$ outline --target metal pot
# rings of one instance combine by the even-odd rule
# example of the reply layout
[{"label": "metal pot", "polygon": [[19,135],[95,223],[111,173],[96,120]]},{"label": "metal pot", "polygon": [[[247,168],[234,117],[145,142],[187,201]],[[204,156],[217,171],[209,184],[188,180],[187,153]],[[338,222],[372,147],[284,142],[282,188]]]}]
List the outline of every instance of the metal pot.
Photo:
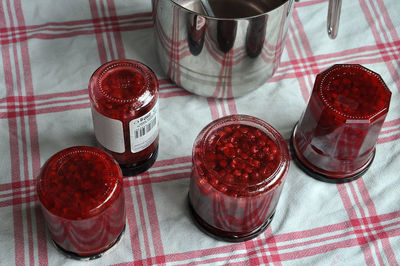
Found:
[{"label": "metal pot", "polygon": [[[285,42],[286,35],[293,6],[294,0],[207,0],[214,5],[215,16],[210,16],[205,10],[201,0],[152,0],[157,52],[162,68],[175,83],[193,93],[207,97],[224,98],[238,97],[256,89],[266,82],[274,73],[278,66]],[[340,11],[341,0],[330,0],[328,19],[328,32],[333,39],[336,35]]]}]

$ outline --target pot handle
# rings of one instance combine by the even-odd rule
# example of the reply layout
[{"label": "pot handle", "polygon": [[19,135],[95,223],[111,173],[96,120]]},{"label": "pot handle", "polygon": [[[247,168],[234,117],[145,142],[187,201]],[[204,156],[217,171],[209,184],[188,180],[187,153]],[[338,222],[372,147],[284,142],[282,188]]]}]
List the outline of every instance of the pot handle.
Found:
[{"label": "pot handle", "polygon": [[329,0],[328,14],[327,19],[327,30],[328,34],[331,39],[335,39],[337,35],[339,26],[340,15],[341,11],[342,0]]},{"label": "pot handle", "polygon": [[[335,39],[337,35],[339,26],[340,14],[341,10],[342,0],[329,0],[328,12],[327,21],[327,30],[328,34],[331,39]],[[298,2],[301,0],[296,0],[294,1]]]}]

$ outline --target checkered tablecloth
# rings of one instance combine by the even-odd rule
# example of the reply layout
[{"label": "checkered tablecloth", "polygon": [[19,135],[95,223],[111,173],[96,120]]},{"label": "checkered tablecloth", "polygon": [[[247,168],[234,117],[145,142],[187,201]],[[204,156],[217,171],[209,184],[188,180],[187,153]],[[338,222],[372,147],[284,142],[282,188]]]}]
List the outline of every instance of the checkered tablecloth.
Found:
[{"label": "checkered tablecloth", "polygon": [[[295,5],[280,66],[271,80],[259,89],[243,97],[230,100],[214,100],[192,95],[171,82],[161,70],[156,56],[150,0],[75,0],[71,1],[29,0],[1,0],[0,5],[0,244],[0,265],[41,265],[168,264],[258,264],[289,265],[399,265],[400,259],[400,0],[369,0],[343,1],[339,33],[337,40],[331,41],[326,34],[326,17],[328,2],[324,0],[302,0]],[[187,206],[187,196],[190,172],[192,144],[199,131],[212,120],[228,114],[241,113],[255,116],[271,123],[287,140],[306,105],[316,74],[336,63],[359,63],[381,75],[392,92],[391,106],[378,141],[376,157],[371,169],[360,179],[351,183],[336,185],[319,182],[305,175],[295,164],[291,164],[287,180],[273,221],[265,232],[253,240],[235,244],[217,241],[200,232],[192,222]],[[64,148],[79,145],[95,145],[87,87],[89,78],[96,68],[107,61],[120,58],[129,58],[143,62],[155,70],[160,82],[160,148],[157,162],[149,171],[139,176],[124,178],[127,215],[127,229],[116,249],[102,258],[89,262],[79,262],[65,258],[53,247],[38,206],[35,189],[36,180],[40,167],[51,155]]]}]

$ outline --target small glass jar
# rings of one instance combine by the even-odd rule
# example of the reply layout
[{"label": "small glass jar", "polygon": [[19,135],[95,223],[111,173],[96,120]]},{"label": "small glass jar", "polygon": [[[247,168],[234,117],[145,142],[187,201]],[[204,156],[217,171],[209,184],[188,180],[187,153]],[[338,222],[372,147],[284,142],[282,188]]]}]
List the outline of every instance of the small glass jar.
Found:
[{"label": "small glass jar", "polygon": [[37,193],[41,208],[49,231],[53,241],[58,249],[69,257],[81,260],[98,258],[117,243],[124,231],[126,218],[123,185],[123,178],[121,170],[117,162],[108,154],[98,148],[83,146],[78,146],[65,149],[55,154],[43,165],[37,180]]},{"label": "small glass jar", "polygon": [[257,118],[245,115],[231,115],[214,121],[205,127],[196,138],[193,149],[192,170],[189,194],[189,203],[192,214],[200,228],[208,234],[222,240],[236,242],[253,238],[265,230],[271,221],[276,209],[289,166],[289,155],[286,143],[282,137],[275,129],[265,122]]},{"label": "small glass jar", "polygon": [[89,94],[91,103],[94,128],[94,132],[99,145],[116,159],[120,165],[125,176],[134,175],[144,172],[153,165],[157,157],[159,129],[158,123],[158,81],[155,75],[150,68],[138,62],[131,60],[116,60],[105,64],[95,71],[90,80],[89,85]]},{"label": "small glass jar", "polygon": [[363,175],[371,165],[375,154],[375,148],[380,131],[389,109],[391,93],[379,75],[359,65],[349,64],[336,65],[317,75],[312,94],[307,107],[294,130],[291,143],[294,158],[298,164],[306,173],[319,180],[332,183],[342,183],[354,180]]}]

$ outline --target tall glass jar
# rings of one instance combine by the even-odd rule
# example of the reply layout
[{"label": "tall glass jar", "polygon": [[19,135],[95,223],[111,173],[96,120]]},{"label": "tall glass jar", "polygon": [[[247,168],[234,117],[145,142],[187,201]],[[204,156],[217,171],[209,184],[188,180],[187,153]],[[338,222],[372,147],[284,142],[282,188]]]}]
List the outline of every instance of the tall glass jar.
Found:
[{"label": "tall glass jar", "polygon": [[269,225],[275,212],[289,166],[289,155],[286,143],[282,137],[275,129],[265,122],[257,118],[245,115],[232,115],[214,121],[205,127],[196,138],[193,149],[192,171],[189,194],[189,201],[192,213],[198,225],[207,233],[220,239],[228,241],[243,241],[257,236]]},{"label": "tall glass jar", "polygon": [[131,60],[117,60],[106,63],[96,70],[90,79],[89,86],[89,94],[91,102],[94,130],[96,138],[101,147],[112,155],[117,160],[121,167],[124,175],[134,175],[146,171],[153,164],[157,157],[158,149],[158,137],[159,133],[158,122],[158,81],[155,75],[151,69],[141,63]]}]

